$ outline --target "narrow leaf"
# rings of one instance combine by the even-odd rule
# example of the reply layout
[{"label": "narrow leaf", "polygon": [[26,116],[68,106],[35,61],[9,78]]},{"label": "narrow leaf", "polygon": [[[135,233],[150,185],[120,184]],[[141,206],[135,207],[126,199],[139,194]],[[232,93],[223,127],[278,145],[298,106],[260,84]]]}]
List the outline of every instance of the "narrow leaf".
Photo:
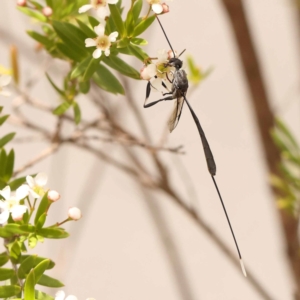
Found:
[{"label": "narrow leaf", "polygon": [[132,35],[133,36],[135,37],[140,35],[141,34],[153,23],[155,19],[155,15],[149,17],[148,18],[141,21],[135,28]]},{"label": "narrow leaf", "polygon": [[99,59],[94,59],[94,57],[91,61],[90,59],[90,62],[84,73],[83,78],[82,80],[85,81],[89,80],[95,72],[99,66],[99,63],[102,58],[101,56]]},{"label": "narrow leaf", "polygon": [[51,238],[56,239],[67,238],[69,235],[64,229],[60,228],[53,228],[47,227],[49,228],[43,228],[38,231],[38,234],[46,238]]},{"label": "narrow leaf", "polygon": [[116,27],[120,37],[123,37],[125,32],[125,28],[124,25],[119,8],[115,5],[111,4],[109,4],[109,8],[111,13],[111,16],[110,16],[113,20],[114,23]]},{"label": "narrow leaf", "polygon": [[93,60],[95,59],[91,56],[89,57],[88,57],[83,60],[78,64],[77,65],[73,70],[71,74],[71,79],[77,78],[78,77],[82,75],[85,71],[89,65],[92,59]]},{"label": "narrow leaf", "polygon": [[32,10],[26,7],[22,7],[18,6],[17,8],[22,12],[27,15],[37,20],[42,22],[46,22],[47,20],[47,18],[41,13],[35,10]]},{"label": "narrow leaf", "polygon": [[50,202],[50,200],[48,200],[48,193],[45,193],[45,194],[41,200],[35,216],[34,224],[37,225],[38,222],[41,215],[45,213],[46,213],[47,210],[49,206]]},{"label": "narrow leaf", "polygon": [[14,150],[12,149],[9,153],[6,160],[5,169],[5,173],[3,179],[7,182],[9,181],[12,176],[13,172],[14,164]]},{"label": "narrow leaf", "polygon": [[6,251],[0,254],[0,266],[1,266],[5,265],[8,261],[9,260],[9,256],[7,255]]},{"label": "narrow leaf", "polygon": [[20,293],[21,291],[21,287],[16,285],[8,285],[6,286],[0,286],[0,298],[8,298],[16,295]]},{"label": "narrow leaf", "polygon": [[4,137],[0,139],[0,148],[4,147],[5,145],[13,139],[16,133],[10,133],[4,136]]},{"label": "narrow leaf", "polygon": [[65,92],[57,87],[48,74],[46,72],[46,76],[48,80],[52,86],[61,96],[65,97]]},{"label": "narrow leaf", "polygon": [[55,288],[63,287],[65,285],[58,280],[44,274],[43,274],[39,280],[37,284],[44,286]]},{"label": "narrow leaf", "polygon": [[124,90],[122,86],[116,77],[105,67],[104,67],[101,63],[98,69],[94,75],[93,78],[96,84],[102,89],[115,94],[124,94]]},{"label": "narrow leaf", "polygon": [[0,126],[8,119],[9,115],[5,115],[1,117],[0,118]]},{"label": "narrow leaf", "polygon": [[73,105],[74,115],[75,123],[78,125],[80,123],[81,119],[81,113],[80,108],[77,102],[74,102]]},{"label": "narrow leaf", "polygon": [[34,268],[35,279],[35,283],[36,285],[38,281],[39,281],[41,277],[48,268],[50,261],[49,259],[45,259],[45,260],[41,262]]},{"label": "narrow leaf", "polygon": [[35,288],[34,290],[35,282],[35,277],[34,270],[31,270],[27,277],[25,282],[24,293],[24,300],[35,300]]},{"label": "narrow leaf", "polygon": [[53,114],[57,115],[61,115],[65,113],[70,107],[71,105],[70,103],[65,101],[53,110]]},{"label": "narrow leaf", "polygon": [[14,276],[14,270],[5,268],[0,268],[0,281],[2,281],[10,279]]}]

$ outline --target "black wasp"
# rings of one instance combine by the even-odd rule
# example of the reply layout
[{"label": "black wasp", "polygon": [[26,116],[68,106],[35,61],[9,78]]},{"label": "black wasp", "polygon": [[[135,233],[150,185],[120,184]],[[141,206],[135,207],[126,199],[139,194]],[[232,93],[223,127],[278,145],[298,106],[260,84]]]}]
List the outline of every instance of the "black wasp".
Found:
[{"label": "black wasp", "polygon": [[170,133],[174,130],[177,125],[180,118],[184,102],[186,103],[191,113],[198,130],[201,140],[206,160],[207,166],[217,192],[225,214],[231,232],[234,240],[239,257],[240,263],[243,273],[246,278],[246,271],[243,263],[241,254],[232,228],[224,203],[214,176],[216,175],[216,164],[211,150],[208,142],[205,135],[198,118],[195,113],[188,101],[186,97],[189,85],[186,72],[182,68],[182,60],[179,59],[180,55],[186,50],[184,50],[177,58],[174,51],[163,27],[158,17],[156,17],[162,30],[173,53],[174,57],[169,59],[165,66],[174,67],[176,71],[172,72],[172,77],[170,80],[167,73],[166,75],[172,85],[170,92],[165,83],[162,81],[163,86],[168,92],[162,94],[167,97],[165,97],[147,104],[146,102],[150,95],[151,89],[151,84],[149,80],[146,91],[146,98],[144,106],[146,108],[153,106],[159,102],[163,101],[176,100],[175,104],[174,109],[170,118],[168,122]]}]

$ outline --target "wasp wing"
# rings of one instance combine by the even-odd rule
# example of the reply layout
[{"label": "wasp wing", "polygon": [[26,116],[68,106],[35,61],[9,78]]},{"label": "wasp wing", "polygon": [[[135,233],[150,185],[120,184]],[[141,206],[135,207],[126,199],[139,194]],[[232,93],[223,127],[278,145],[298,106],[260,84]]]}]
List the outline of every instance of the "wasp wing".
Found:
[{"label": "wasp wing", "polygon": [[174,103],[174,108],[172,113],[170,117],[168,122],[168,126],[171,133],[174,130],[178,123],[180,118],[184,102],[184,97],[180,96],[182,97],[178,97],[176,101]]}]

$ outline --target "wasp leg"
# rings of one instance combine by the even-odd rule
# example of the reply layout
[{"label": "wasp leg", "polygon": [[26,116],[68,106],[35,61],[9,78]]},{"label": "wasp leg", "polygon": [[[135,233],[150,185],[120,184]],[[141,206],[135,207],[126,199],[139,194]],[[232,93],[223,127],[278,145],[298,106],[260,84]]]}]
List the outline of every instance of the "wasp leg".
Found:
[{"label": "wasp leg", "polygon": [[161,101],[174,100],[174,97],[172,96],[168,96],[170,97],[166,97],[150,103],[145,105],[144,103],[144,108],[147,108],[152,106],[156,104]]}]

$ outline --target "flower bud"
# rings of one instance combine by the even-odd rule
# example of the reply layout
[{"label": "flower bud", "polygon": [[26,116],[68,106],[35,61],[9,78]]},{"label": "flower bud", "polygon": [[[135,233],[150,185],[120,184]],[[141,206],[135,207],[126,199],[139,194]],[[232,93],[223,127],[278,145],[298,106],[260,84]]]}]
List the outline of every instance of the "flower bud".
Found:
[{"label": "flower bud", "polygon": [[42,14],[43,12],[44,16],[49,17],[52,15],[53,11],[51,7],[47,6],[42,9]]},{"label": "flower bud", "polygon": [[55,202],[59,200],[60,199],[60,195],[57,191],[53,190],[51,190],[49,191],[47,196],[50,201]]},{"label": "flower bud", "polygon": [[82,216],[80,209],[76,207],[72,207],[68,210],[68,214],[69,218],[75,221],[79,220]]},{"label": "flower bud", "polygon": [[17,5],[20,6],[26,6],[27,2],[26,4],[26,0],[17,0]]},{"label": "flower bud", "polygon": [[169,6],[165,3],[163,3],[162,6],[162,13],[167,13],[171,10],[169,10]]},{"label": "flower bud", "polygon": [[24,213],[27,211],[27,207],[23,205],[18,205],[14,207],[13,210],[11,214],[13,220],[16,221],[21,221],[23,218]]}]

